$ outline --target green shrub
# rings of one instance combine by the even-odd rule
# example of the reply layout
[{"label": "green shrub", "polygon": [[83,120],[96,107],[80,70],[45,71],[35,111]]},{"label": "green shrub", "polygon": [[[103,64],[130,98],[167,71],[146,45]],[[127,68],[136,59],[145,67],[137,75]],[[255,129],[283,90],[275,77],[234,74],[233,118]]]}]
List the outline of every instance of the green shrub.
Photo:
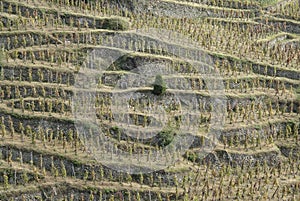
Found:
[{"label": "green shrub", "polygon": [[101,22],[102,25],[100,27],[104,29],[115,30],[127,30],[131,27],[130,26],[129,22],[124,20],[125,19],[117,18],[105,18],[107,19],[103,19]]},{"label": "green shrub", "polygon": [[197,157],[197,155],[192,151],[187,151],[185,155],[185,156],[189,161],[194,162],[196,161]]},{"label": "green shrub", "polygon": [[155,81],[153,85],[153,94],[158,95],[163,95],[166,91],[166,85],[161,75],[157,75],[155,79]]},{"label": "green shrub", "polygon": [[167,130],[163,130],[159,132],[157,136],[158,140],[157,144],[161,147],[166,146],[171,143],[174,138],[174,136],[177,134],[171,129],[165,129]]}]

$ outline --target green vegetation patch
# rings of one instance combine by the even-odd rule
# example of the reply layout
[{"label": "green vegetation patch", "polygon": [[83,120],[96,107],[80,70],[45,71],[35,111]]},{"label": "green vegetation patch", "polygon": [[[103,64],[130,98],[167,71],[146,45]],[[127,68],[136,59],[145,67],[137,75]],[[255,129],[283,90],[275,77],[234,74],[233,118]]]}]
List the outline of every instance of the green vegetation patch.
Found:
[{"label": "green vegetation patch", "polygon": [[161,75],[157,75],[155,79],[155,81],[153,85],[153,94],[158,95],[163,95],[166,91],[166,84],[163,79]]},{"label": "green vegetation patch", "polygon": [[163,130],[158,133],[157,138],[158,140],[157,145],[161,147],[167,146],[169,144],[173,141],[174,137],[176,134],[176,132],[172,129],[168,128],[168,129]]},{"label": "green vegetation patch", "polygon": [[102,29],[117,30],[127,30],[131,27],[130,26],[129,22],[123,19],[119,18],[107,18],[100,21],[101,24],[100,27],[104,28]]}]

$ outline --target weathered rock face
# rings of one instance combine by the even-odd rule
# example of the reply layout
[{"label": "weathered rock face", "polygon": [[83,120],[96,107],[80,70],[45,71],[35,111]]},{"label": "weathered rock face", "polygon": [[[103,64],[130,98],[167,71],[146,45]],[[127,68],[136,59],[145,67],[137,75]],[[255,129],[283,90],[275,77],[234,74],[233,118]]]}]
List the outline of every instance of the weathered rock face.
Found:
[{"label": "weathered rock face", "polygon": [[277,166],[282,160],[281,156],[279,151],[275,151],[256,153],[247,153],[229,152],[225,150],[216,150],[210,153],[205,153],[200,150],[195,152],[196,156],[196,158],[195,162],[201,164],[210,164],[217,167],[218,166],[222,164],[229,164],[232,166],[240,166],[243,164],[249,166],[253,166],[258,163],[262,165],[266,162],[269,166]]},{"label": "weathered rock face", "polygon": [[278,165],[280,161],[280,153],[276,151],[270,151],[272,152],[257,153],[253,154],[249,154],[231,153],[229,154],[232,160],[226,161],[223,162],[232,162],[236,163],[240,165],[243,163],[247,165],[254,166],[257,162],[261,164],[264,164],[265,161],[268,165],[273,166]]},{"label": "weathered rock face", "polygon": [[[70,72],[63,72],[47,68],[46,68],[42,66],[31,68],[29,68],[25,66],[16,66],[12,67],[10,66],[2,66],[1,69],[3,71],[3,75],[5,80],[17,80],[31,82],[36,82],[45,83],[49,82],[52,83],[56,83],[72,85],[74,84],[74,73]],[[30,71],[31,77],[31,81],[30,79],[29,73]],[[38,54],[37,51],[36,54]]]},{"label": "weathered rock face", "polygon": [[282,145],[277,145],[282,155],[286,157],[289,157],[297,159],[298,155],[300,150],[299,147],[292,146],[286,145],[284,145],[280,144]]},{"label": "weathered rock face", "polygon": [[[291,33],[298,34],[300,33],[300,29],[299,22],[293,21],[288,21],[283,19],[277,18],[278,19],[274,18],[270,20],[269,19],[270,24],[271,24],[276,27],[278,27],[283,31],[285,31]],[[264,22],[262,20],[257,18],[256,21],[262,23]]]},{"label": "weathered rock face", "polygon": [[[108,200],[114,196],[114,199],[127,200],[133,200],[137,198],[137,192],[138,192],[141,201],[158,200],[158,195],[156,192],[144,190],[144,191],[134,191],[129,189],[127,190],[121,189],[119,190],[107,187],[108,188],[96,188],[88,186],[85,190],[78,188],[67,183],[60,183],[55,185],[44,185],[42,186],[34,192],[30,192],[22,193],[22,195],[18,194],[14,195],[14,200],[38,201],[42,199],[43,200],[75,200],[73,201],[90,200],[91,198],[95,198],[92,200]],[[160,197],[164,200],[170,199],[175,200],[175,194],[169,195],[168,199],[166,194],[162,192]],[[8,198],[4,195],[0,195],[0,199],[6,200]],[[182,195],[179,195],[177,199],[182,199]]]},{"label": "weathered rock face", "polygon": [[[30,183],[35,180],[34,175],[32,172],[27,172],[16,169],[10,168],[1,168],[0,171],[0,183],[3,183],[3,174],[5,174],[7,175],[9,180],[8,181],[10,185],[24,185],[27,183]],[[26,174],[28,181],[27,180],[25,184],[25,182],[23,178],[25,173],[27,173]],[[38,173],[38,178],[41,179],[44,177]]]},{"label": "weathered rock face", "polygon": [[[195,19],[201,17],[225,17],[229,15],[229,12],[225,12],[224,10],[218,9],[211,9],[206,6],[206,4],[211,5],[212,2],[206,1],[197,1],[199,0],[192,1],[188,1],[198,3],[193,6],[191,4],[187,4],[183,1],[179,1],[176,3],[169,1],[158,1],[160,0],[146,1],[142,0],[138,1],[134,0],[124,1],[125,0],[119,1],[114,0],[111,2],[120,6],[120,7],[128,9],[135,13],[152,13],[153,15],[164,16],[179,18],[193,18]],[[252,10],[258,9],[258,5],[247,5],[239,2],[235,4],[231,4],[225,1],[222,6],[233,8],[244,9],[243,14],[245,17],[249,12],[249,15],[253,17],[259,15],[259,12],[250,12],[246,9],[254,9]],[[232,16],[237,18],[242,16],[241,12],[238,14]]]},{"label": "weathered rock face", "polygon": [[[118,182],[120,178],[124,178],[126,177],[125,173],[114,170],[95,162],[91,163],[85,163],[69,158],[59,155],[54,156],[49,153],[45,153],[23,148],[19,148],[14,146],[0,146],[0,155],[4,158],[2,159],[7,159],[11,155],[12,161],[22,161],[23,163],[32,164],[38,167],[45,167],[46,170],[51,172],[52,168],[52,163],[60,171],[62,162],[65,165],[67,176],[74,177],[79,179],[83,179],[86,171],[90,172],[89,173],[88,180],[92,180],[91,174],[90,174],[93,169],[95,172],[96,178],[98,182],[101,177],[101,171],[103,171],[104,175],[112,175],[112,178],[106,178],[105,181],[111,181]],[[143,174],[144,180],[144,185],[157,186],[161,185],[164,186],[174,185],[174,173],[170,173],[163,170],[161,170],[151,173],[147,173]],[[140,174],[132,174],[132,182],[140,182]],[[176,174],[178,178],[182,178],[181,173]],[[149,178],[152,177],[153,181]]]},{"label": "weathered rock face", "polygon": [[[38,16],[43,16],[44,14],[48,14],[53,16],[54,17],[60,17],[62,21],[63,21],[68,25],[72,24],[70,19],[72,19],[73,23],[79,21],[79,26],[81,27],[85,27],[86,25],[91,28],[105,29],[118,30],[128,30],[130,26],[129,22],[121,18],[113,17],[115,18],[108,18],[90,17],[82,15],[64,12],[58,12],[55,10],[46,10],[46,11],[39,8],[18,5],[18,9],[20,10],[20,14],[24,17],[26,17],[27,13],[32,13],[36,12]],[[8,12],[8,10],[10,3],[8,2],[3,2],[3,4],[4,12]],[[12,8],[13,14],[18,14],[16,11],[16,5],[12,4]]]}]

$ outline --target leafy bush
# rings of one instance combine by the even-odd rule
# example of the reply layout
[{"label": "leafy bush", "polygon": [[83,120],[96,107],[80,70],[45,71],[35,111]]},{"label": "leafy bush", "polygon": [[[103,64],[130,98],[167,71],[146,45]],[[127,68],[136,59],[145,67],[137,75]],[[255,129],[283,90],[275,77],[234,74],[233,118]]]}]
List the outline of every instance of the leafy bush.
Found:
[{"label": "leafy bush", "polygon": [[157,75],[155,79],[155,81],[153,85],[153,94],[158,95],[163,95],[165,93],[166,89],[166,85],[161,75]]},{"label": "leafy bush", "polygon": [[166,146],[171,143],[174,138],[174,136],[177,134],[173,131],[175,130],[169,129],[165,129],[167,130],[163,130],[159,132],[157,136],[158,140],[157,144],[161,147]]},{"label": "leafy bush", "polygon": [[100,26],[104,29],[117,30],[128,30],[130,26],[129,22],[125,21],[124,19],[118,18],[108,18],[104,19],[101,23],[102,23],[102,26]]},{"label": "leafy bush", "polygon": [[185,156],[189,161],[194,162],[197,160],[197,154],[192,151],[187,151],[185,155]]}]

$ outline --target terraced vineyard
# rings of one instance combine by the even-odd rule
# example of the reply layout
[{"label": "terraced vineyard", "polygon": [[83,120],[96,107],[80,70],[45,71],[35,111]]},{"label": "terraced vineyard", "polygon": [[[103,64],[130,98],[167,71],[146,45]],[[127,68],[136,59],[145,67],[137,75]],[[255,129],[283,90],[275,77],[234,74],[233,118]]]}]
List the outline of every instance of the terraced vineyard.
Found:
[{"label": "terraced vineyard", "polygon": [[0,200],[137,200],[185,200],[300,200],[300,158],[299,141],[300,93],[300,0],[253,0],[249,1],[235,0],[105,0],[0,0],[0,43],[1,47],[0,68]]}]

